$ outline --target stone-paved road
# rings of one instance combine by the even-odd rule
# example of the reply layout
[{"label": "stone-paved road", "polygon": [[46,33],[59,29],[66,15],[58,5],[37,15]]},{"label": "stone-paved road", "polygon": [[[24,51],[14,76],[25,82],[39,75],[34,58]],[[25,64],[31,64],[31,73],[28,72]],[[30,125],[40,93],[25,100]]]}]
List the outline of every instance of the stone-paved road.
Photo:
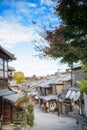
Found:
[{"label": "stone-paved road", "polygon": [[70,117],[60,117],[62,116],[58,117],[57,114],[53,113],[44,113],[38,106],[36,107],[35,108],[35,123],[34,127],[31,128],[31,130],[78,130],[77,127],[76,120],[74,118]]}]

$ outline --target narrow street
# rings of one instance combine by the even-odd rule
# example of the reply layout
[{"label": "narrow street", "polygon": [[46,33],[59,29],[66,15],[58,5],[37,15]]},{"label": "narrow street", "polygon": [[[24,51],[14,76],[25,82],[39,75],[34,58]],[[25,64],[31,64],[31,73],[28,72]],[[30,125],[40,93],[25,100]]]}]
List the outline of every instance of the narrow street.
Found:
[{"label": "narrow street", "polygon": [[35,122],[33,127],[27,127],[29,126],[22,128],[19,127],[21,126],[14,126],[14,125],[12,126],[8,124],[7,125],[3,125],[2,130],[87,130],[87,128],[82,128],[80,124],[78,125],[76,124],[76,120],[74,118],[65,116],[64,118],[64,116],[60,116],[58,117],[57,113],[45,113],[38,107],[40,106],[36,106],[34,111],[35,113],[35,119],[34,123]]},{"label": "narrow street", "polygon": [[40,106],[36,106],[35,109],[35,123],[34,127],[31,128],[31,130],[78,130],[77,127],[76,120],[74,118],[70,117],[60,117],[62,116],[58,117],[59,116],[55,113],[45,113],[38,107]]}]

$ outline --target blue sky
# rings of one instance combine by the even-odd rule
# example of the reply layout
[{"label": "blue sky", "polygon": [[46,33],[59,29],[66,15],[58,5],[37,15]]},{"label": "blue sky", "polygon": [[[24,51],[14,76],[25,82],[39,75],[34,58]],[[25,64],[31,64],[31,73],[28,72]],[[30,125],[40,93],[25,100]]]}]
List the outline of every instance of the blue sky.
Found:
[{"label": "blue sky", "polygon": [[[39,34],[38,32],[42,32],[42,30],[41,26],[44,25],[48,27],[49,25],[49,20],[52,24],[52,26],[54,26],[58,24],[58,19],[54,14],[53,6],[54,7],[56,3],[57,2],[53,2],[50,0],[0,0],[0,45],[1,45],[5,48],[11,52],[16,55],[17,60],[9,64],[12,66],[17,70],[15,71],[20,71],[24,72],[25,76],[31,76],[35,74],[39,76],[42,75],[52,74],[54,73],[59,69],[65,69],[66,67],[66,65],[60,64],[59,60],[45,59],[39,59],[39,57],[34,57],[34,55],[38,55],[39,53],[35,51],[33,41],[36,40],[37,40],[39,45],[44,44],[46,43]],[[32,21],[35,21],[36,23],[37,24],[33,24]],[[42,40],[43,42],[43,43],[41,42]]]}]

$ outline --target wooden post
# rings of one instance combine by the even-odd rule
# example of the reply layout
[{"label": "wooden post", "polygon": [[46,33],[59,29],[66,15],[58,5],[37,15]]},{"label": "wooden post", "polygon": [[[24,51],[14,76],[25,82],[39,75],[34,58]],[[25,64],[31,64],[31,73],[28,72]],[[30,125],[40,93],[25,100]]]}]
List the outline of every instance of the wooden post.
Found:
[{"label": "wooden post", "polygon": [[85,113],[86,119],[87,117],[87,94],[85,92],[84,95],[84,101]]}]

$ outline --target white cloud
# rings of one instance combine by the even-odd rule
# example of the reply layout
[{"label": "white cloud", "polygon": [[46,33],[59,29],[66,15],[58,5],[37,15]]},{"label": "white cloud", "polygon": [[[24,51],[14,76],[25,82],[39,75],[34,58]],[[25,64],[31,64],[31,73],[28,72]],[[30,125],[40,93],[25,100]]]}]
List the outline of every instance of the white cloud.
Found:
[{"label": "white cloud", "polygon": [[51,0],[41,0],[41,4],[45,4],[49,5],[53,3],[52,2]]},{"label": "white cloud", "polygon": [[49,6],[54,5],[55,5],[56,1],[57,0],[41,0],[41,4],[44,4]]},{"label": "white cloud", "polygon": [[25,14],[29,16],[29,12],[30,14],[32,10],[31,9],[36,7],[37,5],[33,3],[21,1],[17,1],[19,2],[16,2],[10,6],[15,6],[17,15],[19,13]]},{"label": "white cloud", "polygon": [[8,5],[8,6],[21,8],[28,7],[34,7],[38,6],[34,3],[28,2],[29,1],[17,0],[4,0],[0,3],[3,5]]},{"label": "white cloud", "polygon": [[[26,1],[18,0],[19,1],[11,0],[2,0],[4,1],[0,3],[1,5],[0,6],[4,6],[2,5],[7,6],[9,7],[7,9],[6,7],[3,11],[3,15],[2,13],[3,17],[4,18],[10,22],[12,21],[15,22],[13,21],[19,22],[26,24],[30,22],[30,19],[31,21],[34,14],[33,12],[34,12],[37,6],[37,4]],[[26,19],[26,23],[24,22]]]},{"label": "white cloud", "polygon": [[[47,15],[49,15],[49,19],[50,19],[53,21],[55,21],[54,17],[52,17],[53,12],[52,8],[49,8],[50,11],[47,10],[46,6],[41,6],[37,8],[37,5],[26,1],[27,0],[17,0],[3,0],[2,3],[4,5],[8,5],[8,7],[12,7],[7,9],[5,8],[3,11],[2,16],[0,16],[0,45],[2,45],[8,47],[13,47],[15,48],[10,48],[17,58],[17,60],[12,62],[11,65],[17,70],[15,71],[20,71],[24,72],[26,76],[33,75],[33,74],[42,75],[47,74],[54,73],[58,67],[57,63],[52,62],[50,61],[42,60],[42,61],[38,58],[32,58],[32,55],[36,54],[37,53],[32,50],[32,54],[31,52],[31,48],[22,48],[24,44],[25,43],[29,43],[29,45],[35,40],[37,41],[38,39],[38,43],[36,43],[36,45],[44,47],[44,45],[48,45],[47,43],[43,42],[41,37],[38,32],[42,32],[43,34],[43,29],[35,25],[30,25],[31,22],[34,17],[36,19],[34,19],[37,23],[38,26],[41,22],[46,25],[48,21],[48,19]],[[41,5],[48,5],[49,7],[53,4],[55,3],[50,0],[41,0]],[[16,44],[20,44],[20,51],[16,49]],[[28,49],[28,52],[22,53],[25,50],[23,49],[27,50]],[[43,14],[46,13],[45,15]],[[29,47],[31,46],[26,46]],[[0,3],[1,5],[1,1]]]},{"label": "white cloud", "polygon": [[19,43],[24,43],[22,42],[26,43],[30,43],[36,39],[40,39],[40,35],[37,33],[33,27],[29,27],[23,26],[19,24],[14,22],[15,23],[8,23],[8,21],[4,20],[1,16],[0,21],[0,43],[1,45],[5,45],[6,44],[8,46],[12,46]]}]

